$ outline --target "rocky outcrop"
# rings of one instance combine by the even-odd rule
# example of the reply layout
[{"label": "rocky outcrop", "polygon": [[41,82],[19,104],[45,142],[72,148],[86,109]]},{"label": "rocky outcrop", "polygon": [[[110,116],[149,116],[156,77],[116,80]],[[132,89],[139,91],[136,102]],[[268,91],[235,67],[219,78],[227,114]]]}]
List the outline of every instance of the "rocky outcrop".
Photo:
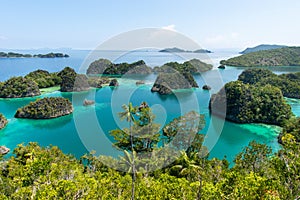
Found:
[{"label": "rocky outcrop", "polygon": [[119,86],[119,84],[117,80],[118,79],[112,79],[109,84],[109,86],[113,86],[114,87]]},{"label": "rocky outcrop", "polygon": [[103,84],[108,84],[110,83],[110,79],[106,77],[90,77],[88,78],[88,82],[90,86],[91,87],[98,88],[102,88]]},{"label": "rocky outcrop", "polygon": [[87,106],[95,104],[95,101],[91,100],[89,100],[85,99],[83,103],[84,106]]},{"label": "rocky outcrop", "polygon": [[198,87],[197,83],[193,81],[195,80],[193,79],[188,79],[183,75],[177,72],[173,72],[171,73],[160,73],[157,78],[151,90],[153,92],[158,92],[158,93],[163,95],[172,93],[172,90],[179,89],[188,89],[194,87]]},{"label": "rocky outcrop", "polygon": [[152,73],[152,68],[148,67],[144,61],[142,60],[132,63],[123,63],[115,64],[110,61],[106,59],[99,59],[90,64],[90,65],[87,71],[87,74],[96,74],[115,75],[134,74],[148,74]]},{"label": "rocky outcrop", "polygon": [[140,80],[136,82],[136,85],[141,85],[145,84],[145,81],[141,80]]},{"label": "rocky outcrop", "polygon": [[9,154],[10,149],[4,146],[0,146],[0,156],[3,155],[7,154],[8,152]]},{"label": "rocky outcrop", "polygon": [[71,67],[67,67],[62,70],[62,71],[58,73],[58,75],[61,79],[62,80],[61,83],[60,88],[61,86],[61,92],[74,92],[85,91],[90,89],[87,76],[83,74],[77,74],[74,69],[70,68]]},{"label": "rocky outcrop", "polygon": [[68,99],[59,97],[49,97],[51,98],[47,98],[39,99],[34,102],[32,102],[26,106],[18,109],[15,115],[16,118],[20,118],[39,119],[47,119],[60,117],[62,116],[71,114],[73,112],[73,108],[71,103]]},{"label": "rocky outcrop", "polygon": [[201,88],[204,90],[211,90],[211,87],[209,85],[205,85]]},{"label": "rocky outcrop", "polygon": [[6,118],[4,117],[5,116],[0,113],[0,130],[4,128],[7,124],[8,122]]},{"label": "rocky outcrop", "polygon": [[38,86],[34,81],[21,77],[13,77],[6,81],[2,84],[0,84],[0,98],[15,98],[30,97],[37,96],[41,94]]},{"label": "rocky outcrop", "polygon": [[226,68],[225,65],[221,65],[217,68],[221,69],[225,69]]}]

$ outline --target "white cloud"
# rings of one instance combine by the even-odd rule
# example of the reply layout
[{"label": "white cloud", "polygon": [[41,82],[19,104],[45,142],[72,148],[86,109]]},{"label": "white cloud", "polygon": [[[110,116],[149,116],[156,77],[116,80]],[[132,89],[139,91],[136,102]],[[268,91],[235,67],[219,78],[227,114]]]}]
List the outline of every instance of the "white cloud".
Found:
[{"label": "white cloud", "polygon": [[176,25],[173,24],[169,25],[162,27],[162,29],[173,31],[176,31],[175,26]]}]

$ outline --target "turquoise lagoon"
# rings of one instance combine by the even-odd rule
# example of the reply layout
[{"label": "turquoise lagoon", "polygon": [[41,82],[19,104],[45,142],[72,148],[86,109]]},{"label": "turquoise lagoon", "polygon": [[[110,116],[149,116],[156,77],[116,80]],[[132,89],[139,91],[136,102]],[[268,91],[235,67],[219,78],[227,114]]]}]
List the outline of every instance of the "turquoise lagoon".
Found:
[{"label": "turquoise lagoon", "polygon": [[[64,153],[69,153],[79,157],[92,149],[96,149],[98,154],[115,155],[116,151],[111,146],[113,140],[109,134],[109,131],[118,127],[125,127],[127,124],[118,120],[117,113],[122,111],[121,104],[127,104],[130,100],[134,105],[138,105],[143,101],[148,102],[153,108],[157,123],[161,123],[162,127],[173,119],[190,110],[196,110],[205,115],[206,125],[202,133],[207,135],[205,143],[210,149],[210,157],[222,158],[226,156],[229,161],[233,161],[235,155],[241,151],[249,142],[253,140],[270,145],[275,151],[280,147],[277,142],[277,138],[280,128],[262,124],[238,124],[220,121],[222,127],[220,131],[214,127],[218,121],[212,121],[208,108],[210,94],[216,92],[221,87],[220,80],[224,83],[236,79],[243,69],[229,67],[224,70],[215,69],[195,77],[200,87],[200,89],[176,91],[175,95],[167,96],[161,96],[156,93],[151,93],[150,89],[157,75],[124,77],[119,79],[121,85],[115,89],[109,87],[76,93],[62,93],[58,91],[43,94],[39,97],[18,99],[0,99],[0,111],[8,118],[9,122],[6,128],[0,131],[0,145],[4,145],[12,149],[21,143],[36,142],[44,146],[55,145],[62,149]],[[0,59],[1,74],[0,82],[11,76],[23,75],[38,68],[56,72],[66,66],[70,66],[78,70],[89,52],[73,50],[67,53],[72,57],[60,59],[40,59],[36,58],[20,59]],[[60,96],[71,99],[74,107],[74,114],[50,120],[39,120],[17,119],[13,117],[17,109],[36,99],[49,96]],[[116,61],[122,62],[126,61],[131,62],[136,60],[143,59],[152,66],[160,65],[169,61],[183,61],[182,57],[156,52],[135,52]],[[221,59],[232,56],[235,52],[222,52],[211,55],[213,63],[217,63]],[[287,99],[296,115],[300,116],[300,100]],[[293,71],[298,71],[297,67],[292,68],[274,68],[275,73],[281,73]],[[97,104],[87,107],[82,105],[84,99],[94,99]],[[101,57],[114,60],[115,52],[102,52]],[[201,89],[202,85],[209,82],[213,87],[213,91],[209,92]],[[135,82],[142,79],[147,83],[141,86],[136,86]]]}]

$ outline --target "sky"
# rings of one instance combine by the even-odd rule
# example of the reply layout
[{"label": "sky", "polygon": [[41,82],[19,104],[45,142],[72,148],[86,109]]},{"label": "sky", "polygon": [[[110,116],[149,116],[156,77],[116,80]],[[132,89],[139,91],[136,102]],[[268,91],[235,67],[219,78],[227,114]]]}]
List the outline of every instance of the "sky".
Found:
[{"label": "sky", "polygon": [[262,44],[275,44],[300,46],[300,27],[299,20],[300,0],[251,0],[246,1],[236,0],[163,0],[88,0],[84,1],[58,0],[45,1],[35,0],[15,0],[13,1],[1,1],[0,12],[1,23],[0,28],[0,48],[19,49],[54,48],[93,49],[115,36],[129,31],[146,28],[162,28],[166,30],[173,30],[188,37],[205,49],[221,49],[225,48],[242,49]]}]

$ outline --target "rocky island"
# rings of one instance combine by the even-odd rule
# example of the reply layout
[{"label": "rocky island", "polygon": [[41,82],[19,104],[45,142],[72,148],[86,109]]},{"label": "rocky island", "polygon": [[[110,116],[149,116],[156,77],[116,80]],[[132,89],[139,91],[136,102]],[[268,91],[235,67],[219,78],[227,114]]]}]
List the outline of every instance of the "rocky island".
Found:
[{"label": "rocky island", "polygon": [[87,70],[87,74],[95,74],[114,75],[134,74],[151,74],[152,72],[152,68],[146,65],[146,63],[142,60],[132,63],[123,63],[115,64],[110,61],[106,59],[100,59],[91,63],[88,69]]},{"label": "rocky island", "polygon": [[15,98],[30,97],[37,96],[41,94],[38,86],[35,82],[29,79],[27,79],[23,77],[13,77],[2,83],[0,83],[0,98]]},{"label": "rocky island", "polygon": [[5,118],[3,114],[0,113],[0,130],[4,128],[6,126],[8,122],[6,118]]},{"label": "rocky island", "polygon": [[62,116],[71,114],[73,112],[73,108],[71,103],[68,99],[60,97],[49,97],[51,98],[47,98],[39,99],[34,102],[32,102],[26,106],[18,109],[15,115],[16,118],[41,119],[48,119],[60,117]]},{"label": "rocky island", "polygon": [[69,67],[65,67],[64,69],[57,74],[57,76],[61,78],[61,82],[60,87],[61,92],[74,92],[85,91],[90,89],[87,76],[83,74],[77,74],[74,69],[73,69]]},{"label": "rocky island", "polygon": [[300,47],[283,47],[285,48],[281,48],[269,50],[264,50],[245,54],[237,57],[231,58],[227,60],[222,60],[220,63],[223,65],[231,66],[244,67],[250,67],[271,66],[300,66]]},{"label": "rocky island", "polygon": [[224,117],[228,120],[237,123],[261,123],[277,125],[282,125],[284,121],[289,119],[293,116],[290,105],[287,104],[284,99],[281,91],[279,88],[269,85],[262,86],[258,87],[250,84],[245,84],[240,81],[234,81],[228,83],[216,94],[212,95],[209,104],[209,108],[211,113],[219,116]]},{"label": "rocky island", "polygon": [[32,72],[31,72],[24,77],[27,79],[29,79],[37,83],[39,88],[45,88],[52,87],[58,85],[60,85],[62,81],[60,77],[56,74],[58,73],[49,73],[48,71],[39,69],[40,70],[36,70]]}]

